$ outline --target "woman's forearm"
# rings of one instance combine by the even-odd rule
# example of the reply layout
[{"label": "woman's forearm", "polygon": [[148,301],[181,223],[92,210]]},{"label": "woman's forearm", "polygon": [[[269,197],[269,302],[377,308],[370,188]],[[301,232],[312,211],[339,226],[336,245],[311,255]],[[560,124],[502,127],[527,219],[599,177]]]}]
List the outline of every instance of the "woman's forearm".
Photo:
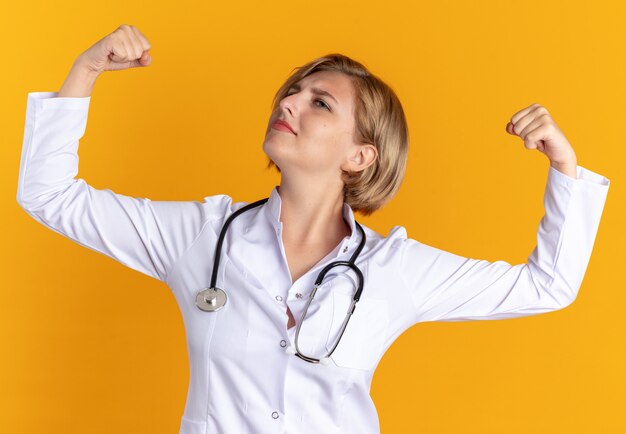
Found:
[{"label": "woman's forearm", "polygon": [[86,97],[91,95],[96,80],[99,75],[99,73],[89,70],[81,61],[79,57],[74,63],[57,96],[58,97]]}]

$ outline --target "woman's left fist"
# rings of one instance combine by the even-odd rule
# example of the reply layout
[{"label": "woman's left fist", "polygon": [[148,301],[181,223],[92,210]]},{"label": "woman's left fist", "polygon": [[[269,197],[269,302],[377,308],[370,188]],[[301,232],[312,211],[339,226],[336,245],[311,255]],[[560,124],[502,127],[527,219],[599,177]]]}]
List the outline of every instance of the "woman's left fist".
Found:
[{"label": "woman's left fist", "polygon": [[575,164],[576,158],[574,150],[545,107],[536,103],[519,111],[512,116],[511,120],[506,126],[506,131],[511,134],[520,136],[524,141],[524,146],[528,149],[537,149],[546,155],[549,159],[551,163],[560,164]]}]

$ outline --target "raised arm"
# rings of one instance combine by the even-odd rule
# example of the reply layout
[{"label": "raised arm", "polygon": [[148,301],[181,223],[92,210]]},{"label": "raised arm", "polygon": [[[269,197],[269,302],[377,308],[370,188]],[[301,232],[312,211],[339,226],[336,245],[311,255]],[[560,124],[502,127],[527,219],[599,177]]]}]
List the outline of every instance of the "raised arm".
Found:
[{"label": "raised arm", "polygon": [[541,106],[533,105],[515,114],[507,128],[510,133],[520,134],[528,149],[538,149],[551,159],[544,196],[545,213],[539,224],[536,246],[525,264],[512,265],[502,260],[493,262],[465,257],[426,245],[410,238],[405,239],[401,249],[401,263],[403,280],[414,304],[413,322],[488,320],[522,317],[561,309],[572,303],[576,298],[589,262],[610,183],[607,178],[576,164],[573,149]]},{"label": "raised arm", "polygon": [[545,213],[540,222],[537,234],[537,244],[525,264],[512,265],[502,260],[493,262],[464,257],[429,246],[410,238],[406,239],[402,248],[402,275],[415,306],[414,322],[437,321],[459,321],[505,319],[533,315],[561,309],[572,303],[576,297],[589,262],[610,182],[605,177],[576,165],[578,179],[574,179],[550,167],[544,197]]},{"label": "raised arm", "polygon": [[[205,202],[153,201],[147,198],[135,198],[115,193],[108,189],[94,189],[84,179],[76,178],[78,171],[78,145],[85,132],[91,91],[96,76],[84,57],[79,57],[62,88],[67,96],[61,96],[56,92],[32,92],[28,94],[24,138],[21,156],[17,195],[17,201],[26,212],[43,225],[82,245],[112,258],[131,268],[162,281],[166,281],[170,268],[201,231],[206,222],[226,214],[232,202],[230,197],[223,195],[205,197]],[[123,39],[119,37],[112,41],[114,50]],[[106,48],[110,42],[105,39],[98,42]],[[94,46],[90,50],[99,50],[103,47]],[[118,62],[128,62],[122,56]]]}]

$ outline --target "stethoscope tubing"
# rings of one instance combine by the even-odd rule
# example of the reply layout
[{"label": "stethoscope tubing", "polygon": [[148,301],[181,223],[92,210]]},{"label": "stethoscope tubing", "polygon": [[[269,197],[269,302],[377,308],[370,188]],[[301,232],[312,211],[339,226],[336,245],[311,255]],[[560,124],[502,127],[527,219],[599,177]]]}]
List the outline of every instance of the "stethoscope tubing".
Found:
[{"label": "stethoscope tubing", "polygon": [[[301,318],[297,326],[294,342],[296,347],[295,355],[308,362],[319,363],[323,360],[325,364],[340,342],[349,321],[362,294],[364,286],[364,278],[362,272],[355,263],[366,242],[366,235],[361,225],[355,221],[355,225],[360,230],[361,240],[358,247],[348,261],[334,261],[324,267],[317,277]],[[312,301],[326,274],[333,268],[338,266],[346,266],[352,269],[357,275],[358,285],[343,323],[337,341],[326,356],[320,359],[304,355],[299,351],[298,342],[300,330]],[[246,211],[266,203],[270,198],[265,198],[244,206],[231,214],[222,227],[215,250],[214,263],[210,285],[196,295],[196,304],[199,309],[209,312],[214,312],[222,308],[227,302],[228,298],[224,290],[216,287],[217,278],[222,246],[228,227],[236,217]]]}]

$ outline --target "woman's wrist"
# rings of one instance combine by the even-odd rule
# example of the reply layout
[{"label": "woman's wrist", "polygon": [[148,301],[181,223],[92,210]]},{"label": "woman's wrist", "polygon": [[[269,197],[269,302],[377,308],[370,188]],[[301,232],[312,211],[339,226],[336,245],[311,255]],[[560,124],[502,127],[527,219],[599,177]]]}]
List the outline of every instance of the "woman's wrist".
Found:
[{"label": "woman's wrist", "polygon": [[91,95],[94,86],[99,73],[91,70],[82,63],[79,58],[74,63],[71,70],[58,93],[57,97],[87,97]]},{"label": "woman's wrist", "polygon": [[574,158],[563,162],[555,162],[551,161],[550,165],[557,170],[577,180],[577,161],[574,156]]}]

